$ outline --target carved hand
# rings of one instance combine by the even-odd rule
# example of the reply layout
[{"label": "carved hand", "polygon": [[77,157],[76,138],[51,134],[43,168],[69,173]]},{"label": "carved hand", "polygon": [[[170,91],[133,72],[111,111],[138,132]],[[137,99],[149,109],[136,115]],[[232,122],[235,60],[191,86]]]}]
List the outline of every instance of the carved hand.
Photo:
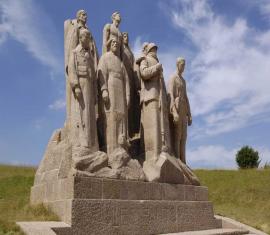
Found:
[{"label": "carved hand", "polygon": [[188,126],[191,126],[192,124],[192,117],[190,115],[188,118]]},{"label": "carved hand", "polygon": [[130,104],[130,96],[127,96],[127,105],[129,108]]},{"label": "carved hand", "polygon": [[75,95],[78,100],[81,96],[82,94],[82,93],[80,88],[78,87],[76,87],[75,90]]},{"label": "carved hand", "polygon": [[173,119],[174,123],[177,123],[179,120],[179,115],[175,113],[173,113]]},{"label": "carved hand", "polygon": [[103,101],[106,103],[108,103],[109,99],[108,91],[107,90],[103,90],[102,95]]}]

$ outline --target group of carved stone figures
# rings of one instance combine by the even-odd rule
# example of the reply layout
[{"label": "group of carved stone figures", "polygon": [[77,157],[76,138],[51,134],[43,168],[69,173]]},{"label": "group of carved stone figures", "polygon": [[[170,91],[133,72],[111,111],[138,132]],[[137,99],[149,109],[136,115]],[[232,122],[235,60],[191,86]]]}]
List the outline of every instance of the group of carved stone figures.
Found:
[{"label": "group of carved stone figures", "polygon": [[116,149],[122,146],[128,153],[134,141],[139,140],[140,152],[146,162],[157,161],[162,152],[166,152],[186,163],[185,154],[185,148],[187,133],[187,125],[191,125],[192,120],[189,103],[186,91],[186,85],[182,75],[185,65],[185,60],[181,58],[176,59],[177,71],[170,79],[167,93],[164,81],[162,64],[158,61],[157,52],[158,47],[153,43],[144,43],[141,56],[135,60],[134,56],[129,46],[129,40],[128,33],[121,33],[119,29],[121,18],[118,12],[112,13],[112,23],[104,25],[102,55],[99,59],[94,38],[86,24],[87,20],[87,13],[83,10],[79,10],[75,20],[65,20],[65,57],[67,110],[66,127],[72,147],[72,155],[78,157],[85,156],[100,150],[110,155]]}]

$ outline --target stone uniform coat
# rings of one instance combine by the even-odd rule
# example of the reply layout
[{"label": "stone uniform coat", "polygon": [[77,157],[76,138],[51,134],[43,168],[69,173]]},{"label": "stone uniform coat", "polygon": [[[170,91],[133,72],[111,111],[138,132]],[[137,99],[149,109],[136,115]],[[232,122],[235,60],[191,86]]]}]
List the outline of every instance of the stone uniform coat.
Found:
[{"label": "stone uniform coat", "polygon": [[[91,52],[86,50],[79,44],[70,56],[68,68],[69,79],[69,83],[72,91],[71,98],[71,111],[70,115],[71,135],[71,142],[78,147],[87,147],[93,152],[98,151],[98,144],[96,122],[95,106],[96,100],[96,81],[95,60],[91,54]],[[82,95],[79,99],[76,97],[74,92],[76,88],[81,89]]]},{"label": "stone uniform coat", "polygon": [[[186,89],[186,84],[184,79],[176,73],[169,80],[168,90],[170,99],[170,108],[171,120],[173,147],[176,157],[180,159],[184,163],[186,163],[186,154],[185,156],[186,149],[187,129],[188,121],[188,117],[191,117],[190,107]],[[174,116],[178,116],[178,121],[174,123]]]}]

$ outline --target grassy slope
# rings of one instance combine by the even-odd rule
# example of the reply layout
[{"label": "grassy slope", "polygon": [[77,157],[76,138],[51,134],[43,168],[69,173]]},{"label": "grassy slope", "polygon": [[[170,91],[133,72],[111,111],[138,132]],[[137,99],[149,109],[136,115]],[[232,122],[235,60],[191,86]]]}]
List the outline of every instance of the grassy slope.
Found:
[{"label": "grassy slope", "polygon": [[[201,180],[202,184],[209,187],[209,191],[210,199],[214,204],[215,213],[230,217],[262,230],[270,234],[270,170],[245,170],[241,171],[207,170],[196,170],[195,172]],[[56,216],[49,212],[43,206],[33,207],[29,207],[29,200],[30,188],[33,184],[35,169],[30,167],[24,167],[6,166],[0,165],[0,235],[5,234],[21,234],[19,230],[15,225],[15,221],[26,221],[35,220],[39,221],[46,220],[57,220]]]},{"label": "grassy slope", "polygon": [[270,169],[266,170],[241,170],[237,171],[221,170],[197,170],[195,171],[197,175],[201,180],[202,184],[208,186],[210,199],[214,204],[215,213],[236,219],[237,220],[250,225],[266,232],[266,233],[270,234]]},{"label": "grassy slope", "polygon": [[33,184],[35,169],[30,167],[22,167],[8,166],[0,165],[0,235],[5,234],[13,235],[17,235],[22,234],[19,229],[15,224],[15,221],[52,220],[57,220],[56,216],[49,212],[42,206],[30,207],[29,202],[30,188]]}]

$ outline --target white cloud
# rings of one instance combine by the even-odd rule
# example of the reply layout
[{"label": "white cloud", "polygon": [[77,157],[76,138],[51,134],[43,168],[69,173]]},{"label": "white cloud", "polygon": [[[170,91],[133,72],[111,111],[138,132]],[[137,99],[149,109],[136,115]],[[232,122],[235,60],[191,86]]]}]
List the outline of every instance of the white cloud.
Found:
[{"label": "white cloud", "polygon": [[264,18],[270,22],[270,4],[269,0],[260,0],[259,9],[261,14]]},{"label": "white cloud", "polygon": [[57,100],[53,103],[49,105],[49,109],[54,110],[61,110],[65,108],[66,104],[66,102],[64,98],[61,98]]},{"label": "white cloud", "polygon": [[[187,150],[187,160],[188,164],[193,168],[200,168],[223,169],[237,169],[237,165],[235,161],[236,153],[242,146],[235,148],[229,149],[219,145],[204,145],[192,150]],[[260,167],[263,167],[266,162],[270,163],[270,149],[261,146],[257,147],[252,146],[255,150],[259,152],[259,156],[261,160]]]},{"label": "white cloud", "polygon": [[137,58],[142,54],[142,44],[143,46],[142,36],[137,36],[131,46],[131,49],[136,59]]},{"label": "white cloud", "polygon": [[[184,0],[180,1],[175,1],[173,5],[169,5],[165,10],[170,12],[170,18],[176,28],[182,31],[198,51],[191,59],[187,74],[191,81],[188,81],[189,93],[193,116],[201,117],[204,122],[202,126],[198,126],[194,129],[193,134],[199,136],[220,134],[241,128],[257,122],[265,121],[269,121],[270,113],[270,76],[269,72],[270,64],[270,30],[266,31],[259,31],[250,27],[245,19],[241,18],[235,19],[232,23],[228,23],[225,16],[216,14],[211,7],[210,2],[205,0]],[[175,53],[170,54],[172,55],[167,55],[167,61],[174,61]]]},{"label": "white cloud", "polygon": [[0,0],[0,44],[4,43],[8,37],[12,38],[23,44],[28,52],[32,54],[33,57],[37,59],[43,64],[47,66],[54,71],[58,72],[62,72],[61,57],[61,45],[57,45],[58,41],[56,37],[56,30],[53,23],[48,16],[43,10],[39,8],[35,1],[31,0],[23,0],[25,1],[17,0]]},{"label": "white cloud", "polygon": [[200,146],[196,149],[187,151],[187,161],[189,165],[193,168],[216,168],[214,169],[221,168],[229,168],[233,169],[237,168],[235,161],[235,155],[237,151],[236,149],[227,149],[222,146],[216,145],[208,145],[204,146]]}]

